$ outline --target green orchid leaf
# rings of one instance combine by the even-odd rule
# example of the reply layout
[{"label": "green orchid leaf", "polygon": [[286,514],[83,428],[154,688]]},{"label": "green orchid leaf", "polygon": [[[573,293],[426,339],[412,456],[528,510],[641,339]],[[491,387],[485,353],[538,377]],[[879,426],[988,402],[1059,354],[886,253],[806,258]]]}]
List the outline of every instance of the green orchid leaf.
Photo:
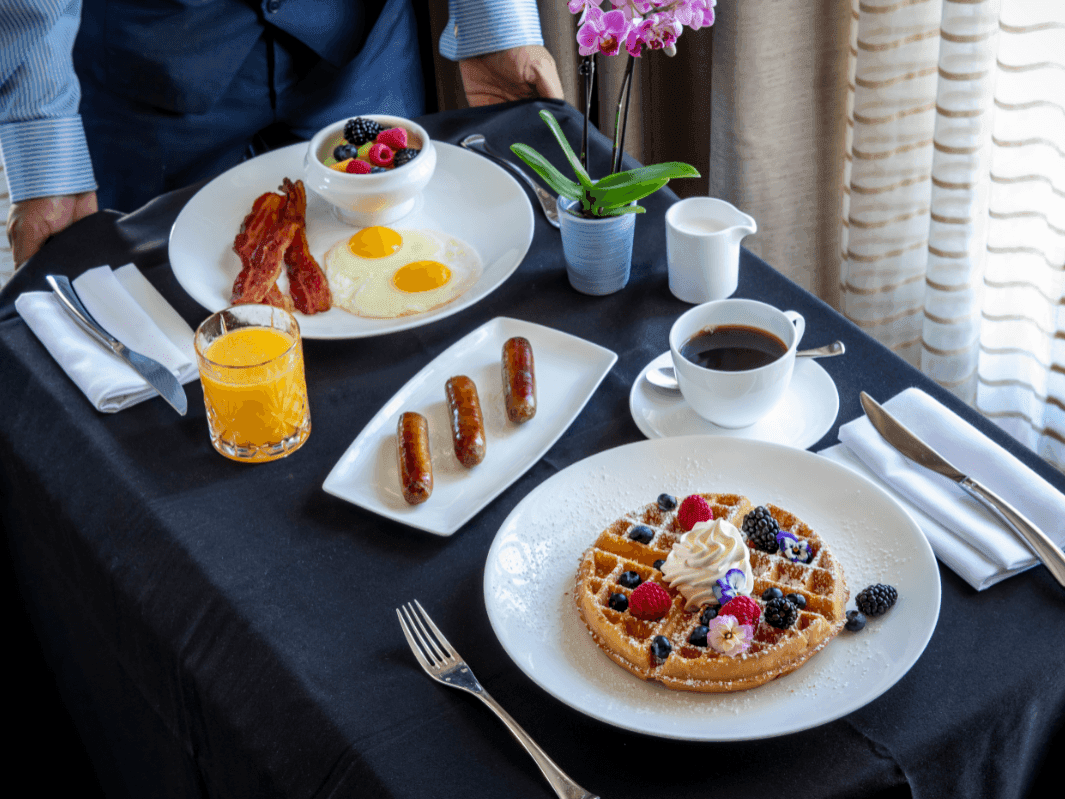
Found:
[{"label": "green orchid leaf", "polygon": [[539,115],[548,126],[565,154],[581,185],[587,190],[593,186],[593,182],[570,145],[556,119],[549,111],[541,110]]},{"label": "green orchid leaf", "polygon": [[561,196],[571,200],[577,200],[582,198],[584,191],[580,185],[566,177],[545,158],[529,146],[521,143],[511,145],[511,150],[539,175],[557,193]]},{"label": "green orchid leaf", "polygon": [[655,181],[646,181],[627,184],[620,186],[603,189],[596,187],[588,192],[597,206],[608,208],[614,208],[626,206],[635,201],[639,201],[662,188],[668,183],[668,179],[662,179]]},{"label": "green orchid leaf", "polygon": [[645,209],[641,206],[635,205],[627,205],[620,208],[603,209],[597,216],[604,217],[618,216],[631,213],[635,214],[640,213],[645,213]]},{"label": "green orchid leaf", "polygon": [[699,172],[691,165],[681,162],[667,162],[660,164],[641,167],[607,176],[597,181],[594,188],[599,189],[615,188],[652,181],[666,180],[685,177],[700,177]]}]

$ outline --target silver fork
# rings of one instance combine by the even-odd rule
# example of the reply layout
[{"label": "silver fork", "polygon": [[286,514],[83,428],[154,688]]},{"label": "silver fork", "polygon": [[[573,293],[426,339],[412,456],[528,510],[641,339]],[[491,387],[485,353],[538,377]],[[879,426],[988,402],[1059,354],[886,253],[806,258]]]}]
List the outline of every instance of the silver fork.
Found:
[{"label": "silver fork", "polygon": [[533,758],[560,799],[600,799],[577,785],[533,740],[481,685],[465,662],[433,622],[418,601],[414,600],[396,611],[405,636],[416,658],[426,673],[436,681],[465,691],[474,695],[491,708]]}]

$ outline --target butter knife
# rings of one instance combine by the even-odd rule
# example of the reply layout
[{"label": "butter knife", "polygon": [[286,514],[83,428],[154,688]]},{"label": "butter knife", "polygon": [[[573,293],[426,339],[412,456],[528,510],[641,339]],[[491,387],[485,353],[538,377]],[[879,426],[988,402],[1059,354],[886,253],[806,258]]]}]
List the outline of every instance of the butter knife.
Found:
[{"label": "butter knife", "polygon": [[967,493],[1000,516],[1031,548],[1059,583],[1065,588],[1065,554],[1035,525],[1022,514],[988,488],[960,471],[896,419],[865,392],[861,392],[860,399],[869,420],[881,436],[901,454],[918,464],[944,476],[953,481]]},{"label": "butter knife", "polygon": [[549,223],[556,228],[560,228],[559,215],[556,197],[534,182],[532,178],[515,163],[499,155],[488,146],[486,139],[482,134],[476,133],[468,136],[458,143],[461,147],[478,153],[508,169],[527,184],[536,196]]},{"label": "butter knife", "polygon": [[138,372],[180,415],[184,416],[187,411],[187,398],[182,386],[170,371],[158,362],[127,347],[105,330],[91,315],[80,300],[69,279],[61,275],[49,275],[45,277],[66,312],[91,336],[106,348],[122,359]]}]

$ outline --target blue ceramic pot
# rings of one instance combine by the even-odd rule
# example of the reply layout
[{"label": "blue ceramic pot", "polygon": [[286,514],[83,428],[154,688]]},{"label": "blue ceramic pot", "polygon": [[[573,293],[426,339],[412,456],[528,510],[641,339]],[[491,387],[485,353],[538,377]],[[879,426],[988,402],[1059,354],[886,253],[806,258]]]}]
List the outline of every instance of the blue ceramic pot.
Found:
[{"label": "blue ceramic pot", "polygon": [[621,290],[629,280],[635,225],[635,214],[589,219],[574,215],[568,210],[579,206],[579,202],[560,197],[558,202],[561,236],[569,281],[576,290],[589,295],[606,295]]}]

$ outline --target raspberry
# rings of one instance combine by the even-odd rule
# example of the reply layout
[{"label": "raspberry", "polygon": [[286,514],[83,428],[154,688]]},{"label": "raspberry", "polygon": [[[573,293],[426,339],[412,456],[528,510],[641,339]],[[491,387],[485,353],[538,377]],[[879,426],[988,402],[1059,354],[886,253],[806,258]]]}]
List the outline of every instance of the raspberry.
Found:
[{"label": "raspberry", "polygon": [[391,166],[394,156],[393,152],[387,145],[376,143],[370,147],[368,154],[371,164],[379,166]]},{"label": "raspberry", "polygon": [[371,170],[371,165],[364,161],[357,159],[352,159],[346,163],[345,171],[354,174],[368,174]]},{"label": "raspberry", "polygon": [[678,521],[685,531],[690,531],[697,522],[713,520],[713,512],[706,500],[698,495],[691,495],[684,499],[677,513]]},{"label": "raspberry", "polygon": [[629,610],[632,615],[643,620],[656,620],[662,618],[668,611],[672,602],[666,590],[656,582],[650,581],[641,584],[629,595]]},{"label": "raspberry", "polygon": [[377,143],[384,144],[393,150],[398,150],[407,147],[407,130],[398,127],[385,130],[378,134],[375,140]]},{"label": "raspberry", "polygon": [[740,624],[757,625],[761,615],[761,610],[757,603],[749,597],[740,595],[734,598],[723,605],[718,611],[718,615],[730,615],[736,618]]}]

